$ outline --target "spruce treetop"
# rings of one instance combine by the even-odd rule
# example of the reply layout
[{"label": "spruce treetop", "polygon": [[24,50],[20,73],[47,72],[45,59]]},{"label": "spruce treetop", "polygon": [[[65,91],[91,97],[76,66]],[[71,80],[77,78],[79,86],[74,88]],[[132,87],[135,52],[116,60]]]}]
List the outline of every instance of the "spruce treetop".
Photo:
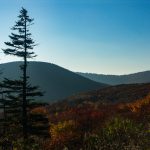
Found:
[{"label": "spruce treetop", "polygon": [[28,15],[28,11],[26,9],[22,8],[18,17],[18,21],[15,22],[15,24],[11,29],[17,32],[13,33],[10,34],[12,35],[9,35],[10,41],[11,42],[5,42],[6,46],[10,47],[6,49],[2,49],[5,54],[8,55],[14,55],[20,57],[22,57],[31,58],[36,56],[32,50],[35,45],[36,47],[36,45],[34,41],[31,36],[33,35],[29,32],[29,27],[33,24],[33,20],[35,19],[29,17]]}]

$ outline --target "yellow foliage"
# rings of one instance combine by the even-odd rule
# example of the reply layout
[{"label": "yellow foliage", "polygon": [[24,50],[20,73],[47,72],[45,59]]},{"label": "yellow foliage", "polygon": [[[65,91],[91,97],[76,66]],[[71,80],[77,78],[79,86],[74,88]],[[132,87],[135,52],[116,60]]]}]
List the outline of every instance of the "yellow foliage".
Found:
[{"label": "yellow foliage", "polygon": [[66,137],[67,135],[70,136],[71,136],[75,130],[75,122],[73,120],[69,120],[69,121],[60,122],[57,124],[52,124],[50,128],[50,132],[52,139],[56,139],[63,138],[62,135],[65,136],[64,133],[67,133]]}]

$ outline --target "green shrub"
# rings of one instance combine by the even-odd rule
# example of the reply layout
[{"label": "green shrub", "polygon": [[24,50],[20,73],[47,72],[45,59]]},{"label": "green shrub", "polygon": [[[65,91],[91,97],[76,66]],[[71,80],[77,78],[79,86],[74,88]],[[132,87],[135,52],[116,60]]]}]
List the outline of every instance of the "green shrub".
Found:
[{"label": "green shrub", "polygon": [[100,130],[100,132],[96,134],[93,134],[87,137],[85,137],[85,144],[84,149],[87,150],[149,150],[150,145],[150,136],[146,129],[141,124],[137,124],[132,121],[128,119],[125,119],[119,118],[118,117],[111,120],[106,123],[104,128]]}]

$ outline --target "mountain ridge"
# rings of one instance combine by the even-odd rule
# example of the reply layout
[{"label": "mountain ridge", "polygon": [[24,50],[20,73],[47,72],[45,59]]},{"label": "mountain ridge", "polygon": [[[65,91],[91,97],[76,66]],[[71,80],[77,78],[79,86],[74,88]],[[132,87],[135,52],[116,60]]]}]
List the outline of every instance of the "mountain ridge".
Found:
[{"label": "mountain ridge", "polygon": [[97,82],[101,82],[101,81],[107,84],[112,85],[127,84],[143,83],[150,83],[150,72],[149,70],[147,71],[139,72],[130,74],[120,75],[107,75],[103,74],[87,73],[77,72],[77,74],[82,75],[82,76]]}]

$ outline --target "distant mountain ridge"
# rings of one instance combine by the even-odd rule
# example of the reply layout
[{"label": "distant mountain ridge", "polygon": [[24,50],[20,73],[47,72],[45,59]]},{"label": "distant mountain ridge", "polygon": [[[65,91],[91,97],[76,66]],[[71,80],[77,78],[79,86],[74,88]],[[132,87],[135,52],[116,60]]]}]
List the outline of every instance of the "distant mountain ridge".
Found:
[{"label": "distant mountain ridge", "polygon": [[88,73],[84,73],[78,72],[79,75],[83,75],[82,76],[97,82],[100,82],[105,83],[111,85],[127,84],[142,83],[150,83],[150,71],[143,71],[145,72],[141,72],[125,75],[108,75],[100,74]]},{"label": "distant mountain ridge", "polygon": [[[54,64],[47,63],[43,62],[34,62],[32,61],[28,63],[28,66],[27,73],[30,77],[30,80],[33,85],[35,85],[39,86],[41,90],[45,92],[43,97],[40,99],[49,102],[56,101],[75,94],[101,88],[105,87],[107,85],[98,83],[86,78],[79,75],[66,69],[61,67]],[[3,73],[0,77],[1,80],[5,77],[12,79],[18,79],[21,74],[20,68],[19,67],[21,64],[21,62],[12,62],[8,63],[0,64],[0,69]]]}]

